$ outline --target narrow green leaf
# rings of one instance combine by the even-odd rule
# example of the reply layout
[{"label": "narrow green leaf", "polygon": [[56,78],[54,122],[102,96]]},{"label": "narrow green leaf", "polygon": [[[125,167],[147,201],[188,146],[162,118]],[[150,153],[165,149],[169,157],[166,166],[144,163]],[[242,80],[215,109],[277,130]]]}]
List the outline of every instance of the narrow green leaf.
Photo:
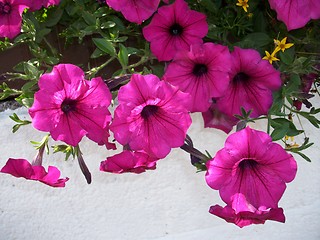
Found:
[{"label": "narrow green leaf", "polygon": [[114,56],[116,55],[116,52],[114,47],[113,44],[106,39],[102,38],[93,38],[93,41],[98,48],[102,51],[109,54],[109,55]]}]

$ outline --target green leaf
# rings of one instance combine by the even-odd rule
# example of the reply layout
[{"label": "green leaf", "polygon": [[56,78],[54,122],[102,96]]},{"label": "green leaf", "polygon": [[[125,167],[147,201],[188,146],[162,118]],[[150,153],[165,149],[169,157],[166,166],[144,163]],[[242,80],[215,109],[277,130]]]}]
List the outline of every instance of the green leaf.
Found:
[{"label": "green leaf", "polygon": [[95,25],[96,23],[96,19],[93,14],[90,13],[86,11],[83,11],[82,14],[82,16],[86,23],[90,26]]},{"label": "green leaf", "polygon": [[105,52],[102,51],[98,48],[96,48],[94,52],[91,54],[90,58],[97,58],[102,56],[105,55]]},{"label": "green leaf", "polygon": [[128,64],[128,53],[127,49],[123,44],[119,44],[119,48],[118,57],[119,61],[122,66],[122,67],[126,67]]},{"label": "green leaf", "polygon": [[107,22],[103,22],[100,26],[101,29],[106,29],[111,28],[117,25],[116,24],[116,23],[112,21],[105,21]]},{"label": "green leaf", "polygon": [[293,47],[290,48],[285,50],[284,52],[280,51],[279,54],[281,62],[282,62],[288,65],[292,64],[294,60],[295,56],[295,51]]},{"label": "green leaf", "polygon": [[92,39],[96,46],[102,51],[109,54],[109,55],[114,56],[116,55],[116,51],[112,43],[107,40],[108,39],[102,38],[94,38]]},{"label": "green leaf", "polygon": [[299,155],[306,160],[306,161],[311,162],[311,159],[304,154],[300,152],[294,152]]},{"label": "green leaf", "polygon": [[299,91],[299,89],[301,82],[300,76],[297,74],[292,74],[290,77],[289,81],[288,82],[285,87],[285,89],[286,95],[291,94],[291,93]]},{"label": "green leaf", "polygon": [[287,119],[283,118],[274,118],[276,119],[271,119],[270,123],[274,130],[271,135],[272,139],[275,141],[279,140],[286,136],[295,136],[300,134],[304,131],[302,130],[297,130],[295,126],[292,122]]}]

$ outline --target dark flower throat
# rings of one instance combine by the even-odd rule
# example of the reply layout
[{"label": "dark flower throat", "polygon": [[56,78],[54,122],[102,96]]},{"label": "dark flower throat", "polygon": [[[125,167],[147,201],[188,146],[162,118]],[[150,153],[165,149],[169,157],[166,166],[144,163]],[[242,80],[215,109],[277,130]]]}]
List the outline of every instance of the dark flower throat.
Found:
[{"label": "dark flower throat", "polygon": [[176,23],[174,24],[170,27],[169,31],[171,35],[176,36],[181,35],[183,31],[183,27],[180,25]]},{"label": "dark flower throat", "polygon": [[158,106],[154,105],[149,105],[145,106],[141,112],[141,114],[142,118],[146,120],[151,116],[157,113],[157,112],[159,108]]},{"label": "dark flower throat", "polygon": [[76,100],[69,99],[65,99],[62,103],[61,106],[61,110],[65,113],[67,114],[68,113],[76,110]]},{"label": "dark flower throat", "polygon": [[5,3],[0,2],[0,15],[9,14],[10,14],[11,10],[11,6],[10,3],[5,2]]},{"label": "dark flower throat", "polygon": [[246,160],[242,160],[239,164],[238,167],[242,170],[248,169],[252,169],[256,167],[257,164],[258,166],[258,164],[255,160],[249,159],[244,159]]},{"label": "dark flower throat", "polygon": [[249,76],[245,73],[243,72],[239,72],[238,75],[237,73],[233,79],[233,83],[238,83],[242,82],[243,83],[248,81],[249,80]]},{"label": "dark flower throat", "polygon": [[206,65],[204,64],[196,64],[193,69],[192,73],[196,76],[199,77],[207,73],[208,69]]}]

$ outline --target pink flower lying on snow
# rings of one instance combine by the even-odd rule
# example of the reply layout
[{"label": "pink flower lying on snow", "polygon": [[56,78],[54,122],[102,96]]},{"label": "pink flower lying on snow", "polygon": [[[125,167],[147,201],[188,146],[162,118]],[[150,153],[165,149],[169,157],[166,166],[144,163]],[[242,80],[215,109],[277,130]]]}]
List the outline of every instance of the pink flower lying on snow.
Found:
[{"label": "pink flower lying on snow", "polygon": [[278,144],[273,142],[270,136],[266,133],[246,127],[246,128],[238,132],[231,134],[226,140],[224,148],[218,151],[213,159],[207,162],[207,167],[206,180],[208,185],[212,188],[218,190],[223,201],[232,206],[236,213],[240,211],[239,206],[233,204],[239,201],[237,198],[243,195],[248,203],[258,210],[260,207],[271,208],[277,208],[278,202],[282,196],[286,187],[286,183],[290,182],[294,179],[297,169],[297,165],[293,157],[289,154]]},{"label": "pink flower lying on snow", "polygon": [[84,79],[84,72],[77,66],[69,64],[61,64],[54,67],[51,73],[44,74],[40,77],[39,84],[40,90],[36,92],[33,106],[29,109],[29,113],[33,119],[32,123],[35,128],[41,131],[49,131],[53,139],[63,141],[70,145],[75,146],[79,143],[84,135],[99,144],[106,144],[108,148],[114,148],[114,145],[108,143],[108,125],[111,120],[111,115],[108,109],[112,97],[109,90],[100,77],[94,78],[90,81]]},{"label": "pink flower lying on snow", "polygon": [[150,47],[153,54],[157,57],[159,61],[168,61],[174,58],[177,51],[182,49],[189,50],[191,44],[196,43],[202,43],[202,38],[205,37],[208,31],[208,25],[206,21],[206,15],[189,9],[187,3],[182,0],[176,0],[173,4],[165,6],[159,8],[157,13],[153,17],[151,23],[147,26],[143,28],[143,35],[147,41],[152,42]]},{"label": "pink flower lying on snow", "polygon": [[0,37],[7,37],[12,39],[13,38],[19,34],[21,30],[22,16],[24,9],[28,8],[29,1],[27,0],[0,0]]},{"label": "pink flower lying on snow", "polygon": [[156,158],[164,158],[170,151],[174,147],[179,147],[184,144],[184,140],[186,136],[186,132],[191,123],[191,119],[187,110],[189,95],[183,93],[177,88],[164,81],[160,81],[155,75],[149,75],[143,76],[135,73],[128,84],[120,88],[118,95],[119,105],[115,110],[114,119],[109,129],[113,132],[116,140],[123,145],[128,144],[133,151],[143,150],[149,155]]},{"label": "pink flower lying on snow", "polygon": [[247,111],[252,110],[251,117],[257,117],[261,115],[267,114],[273,102],[272,91],[277,90],[281,87],[282,81],[281,83],[280,72],[273,68],[273,66],[266,60],[262,60],[260,55],[256,50],[250,49],[242,49],[236,46],[231,54],[231,58],[232,62],[230,76],[230,83],[228,88],[223,97],[217,99],[217,106],[219,110],[230,116],[237,114],[241,115],[241,106]]},{"label": "pink flower lying on snow", "polygon": [[154,170],[156,167],[156,162],[158,159],[149,156],[149,155],[142,151],[136,151],[136,152],[128,150],[124,150],[124,151],[111,157],[109,157],[104,161],[101,162],[100,169],[102,171],[114,173],[123,173],[127,172],[140,173],[145,172],[145,170]]},{"label": "pink flower lying on snow", "polygon": [[60,172],[57,168],[53,166],[49,166],[48,171],[49,172],[46,172],[43,166],[32,166],[27,160],[23,159],[14,159],[10,158],[0,172],[5,173],[11,174],[11,175],[19,178],[20,177],[26,178],[26,179],[39,181],[50,186],[55,187],[65,187],[65,182],[69,180],[69,178],[60,179]]},{"label": "pink flower lying on snow", "polygon": [[182,91],[190,94],[192,98],[191,105],[189,109],[192,112],[203,112],[208,110],[211,104],[211,99],[214,98],[221,97],[227,89],[229,82],[229,74],[231,63],[230,52],[226,46],[210,43],[206,43],[204,44],[195,44],[190,46],[190,51],[186,50],[179,51],[175,56],[173,60],[168,67],[163,78],[166,81],[177,87]]},{"label": "pink flower lying on snow", "polygon": [[30,9],[31,11],[35,11],[41,9],[43,7],[47,8],[47,7],[55,5],[58,5],[60,2],[60,0],[32,0],[30,5]]},{"label": "pink flower lying on snow", "polygon": [[[257,209],[246,201],[245,197],[239,193],[240,197],[237,197],[238,202],[233,202],[233,206],[226,205],[223,209],[220,205],[211,206],[209,212],[219,217],[224,219],[228,222],[233,223],[242,228],[242,227],[253,224],[264,224],[266,220],[271,220],[285,223],[285,217],[283,213],[283,208],[271,208],[267,209],[262,206]],[[234,209],[238,209],[237,211]]]},{"label": "pink flower lying on snow", "polygon": [[128,21],[140,24],[145,20],[147,19],[157,10],[160,0],[106,0],[106,3],[112,8],[117,11],[120,11],[123,15]]},{"label": "pink flower lying on snow", "polygon": [[270,7],[276,11],[278,20],[283,21],[287,27],[289,31],[293,29],[304,27],[310,19],[320,19],[320,4],[319,0],[269,0]]}]

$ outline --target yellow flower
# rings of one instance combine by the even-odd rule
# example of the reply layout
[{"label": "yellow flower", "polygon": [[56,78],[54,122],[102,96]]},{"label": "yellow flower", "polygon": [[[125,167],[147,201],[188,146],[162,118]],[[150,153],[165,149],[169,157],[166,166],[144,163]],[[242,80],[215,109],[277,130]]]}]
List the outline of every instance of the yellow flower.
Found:
[{"label": "yellow flower", "polygon": [[238,4],[237,2],[236,5],[242,7],[243,8],[246,13],[247,11],[248,6],[249,8],[248,1],[250,0],[238,0]]},{"label": "yellow flower", "polygon": [[276,50],[275,52],[274,50],[271,54],[267,51],[265,51],[266,56],[264,57],[263,58],[263,59],[268,60],[271,65],[273,61],[279,61],[279,59],[275,57]]},{"label": "yellow flower", "polygon": [[286,43],[287,37],[286,37],[284,38],[280,41],[275,39],[274,40],[275,46],[276,44],[275,52],[277,52],[281,50],[282,50],[282,52],[286,51],[284,50],[287,49],[293,46],[295,44],[291,43]]}]

